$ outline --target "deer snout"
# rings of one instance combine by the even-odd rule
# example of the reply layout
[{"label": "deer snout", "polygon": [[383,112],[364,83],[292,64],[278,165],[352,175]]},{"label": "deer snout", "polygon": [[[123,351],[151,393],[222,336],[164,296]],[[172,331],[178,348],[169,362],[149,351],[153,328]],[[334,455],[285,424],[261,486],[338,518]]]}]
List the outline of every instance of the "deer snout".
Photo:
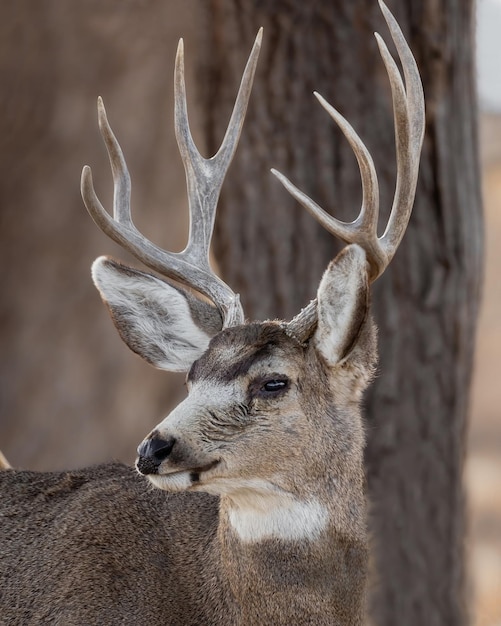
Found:
[{"label": "deer snout", "polygon": [[170,454],[176,442],[175,437],[169,437],[165,439],[160,437],[158,433],[154,432],[140,444],[137,450],[138,456],[136,463],[137,470],[144,475],[153,474],[157,474],[160,465]]}]

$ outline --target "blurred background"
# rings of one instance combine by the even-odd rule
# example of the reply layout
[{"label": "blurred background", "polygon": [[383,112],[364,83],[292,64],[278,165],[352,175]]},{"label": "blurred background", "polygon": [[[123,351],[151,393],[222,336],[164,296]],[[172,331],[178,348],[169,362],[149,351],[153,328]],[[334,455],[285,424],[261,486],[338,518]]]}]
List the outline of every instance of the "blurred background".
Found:
[{"label": "blurred background", "polygon": [[[129,261],[124,253],[102,235],[85,212],[78,189],[82,164],[92,165],[96,190],[104,205],[111,206],[112,184],[107,158],[97,129],[95,99],[102,94],[112,125],[124,149],[132,175],[134,216],[139,229],[161,246],[174,250],[182,249],[187,233],[187,210],[183,171],[172,132],[172,71],[178,37],[184,36],[187,66],[188,95],[195,140],[203,146],[197,127],[195,79],[192,60],[196,56],[198,23],[197,0],[172,0],[162,3],[151,0],[124,0],[119,4],[94,0],[80,2],[0,0],[0,254],[2,259],[0,417],[0,447],[14,466],[40,470],[62,469],[113,459],[133,461],[135,446],[184,394],[183,377],[158,373],[128,351],[115,332],[90,278],[89,268],[94,258],[104,253]],[[468,544],[475,598],[475,626],[501,626],[501,389],[498,363],[501,356],[501,45],[501,0],[478,0],[477,46],[481,152],[486,227],[486,265],[483,303],[479,323],[469,439],[465,477],[471,513]]]},{"label": "blurred background", "polygon": [[477,7],[477,64],[479,101],[481,109],[480,122],[480,140],[485,220],[485,272],[482,304],[478,328],[468,452],[465,475],[471,514],[469,548],[476,595],[475,624],[485,626],[501,625],[501,378],[500,374],[501,346],[501,92],[501,2],[497,0],[479,0]]}]

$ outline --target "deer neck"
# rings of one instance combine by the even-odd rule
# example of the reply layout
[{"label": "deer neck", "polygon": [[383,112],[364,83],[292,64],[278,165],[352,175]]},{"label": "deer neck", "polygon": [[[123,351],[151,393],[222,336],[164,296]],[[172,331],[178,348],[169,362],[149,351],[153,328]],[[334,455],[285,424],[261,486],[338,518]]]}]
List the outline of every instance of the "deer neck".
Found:
[{"label": "deer neck", "polygon": [[362,476],[358,476],[355,484],[342,484],[334,479],[325,480],[329,483],[316,491],[308,489],[306,498],[284,490],[254,483],[252,487],[221,498],[219,533],[223,567],[240,613],[242,624],[262,623],[285,624],[295,623],[338,624],[344,626],[362,624],[366,573],[367,567],[366,510]]}]

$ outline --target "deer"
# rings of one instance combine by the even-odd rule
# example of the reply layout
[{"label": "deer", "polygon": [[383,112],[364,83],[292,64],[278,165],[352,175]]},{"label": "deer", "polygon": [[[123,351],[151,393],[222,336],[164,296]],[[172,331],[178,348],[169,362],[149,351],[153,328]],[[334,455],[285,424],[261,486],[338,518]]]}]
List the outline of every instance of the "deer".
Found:
[{"label": "deer", "polygon": [[404,81],[382,38],[375,34],[391,87],[395,121],[397,176],[395,195],[386,231],[378,237],[378,180],[371,155],[348,121],[317,93],[316,98],[345,135],[354,152],[361,174],[363,198],[359,216],[349,224],[330,215],[282,174],[271,170],[289,193],[329,231],[347,244],[325,270],[315,298],[291,320],[247,321],[239,297],[210,267],[209,252],[219,193],[241,133],[263,33],[258,34],[246,66],[225,137],[215,157],[204,159],[194,144],[188,122],[182,39],[179,45],[175,65],[175,133],[186,172],[190,215],[189,243],[181,254],[162,250],[136,230],[131,219],[129,174],[122,150],[110,126],[102,100],[98,99],[98,119],[114,178],[113,216],[104,209],[94,190],[90,167],[83,168],[81,190],[88,211],[103,232],[130,252],[151,271],[138,270],[107,257],[99,257],[92,266],[93,280],[123,341],[136,353],[158,369],[186,372],[187,397],[140,442],[135,469],[117,462],[63,472],[42,473],[10,469],[6,462],[0,474],[0,622],[11,626],[32,624],[267,625],[301,624],[359,626],[364,623],[369,551],[363,454],[365,438],[361,412],[362,395],[372,378],[377,359],[376,327],[370,312],[370,285],[385,271],[404,235],[414,202],[424,130],[424,95],[416,62],[394,17],[381,0],[380,4],[403,69]]}]

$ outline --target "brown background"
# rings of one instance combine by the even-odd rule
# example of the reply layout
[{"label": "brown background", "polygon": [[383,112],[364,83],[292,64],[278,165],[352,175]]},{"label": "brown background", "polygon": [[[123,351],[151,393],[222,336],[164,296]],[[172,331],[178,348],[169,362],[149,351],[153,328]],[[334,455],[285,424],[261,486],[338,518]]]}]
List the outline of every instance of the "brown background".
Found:
[{"label": "brown background", "polygon": [[471,511],[470,536],[468,542],[472,571],[477,593],[477,601],[474,613],[476,626],[498,626],[501,622],[501,384],[500,370],[501,348],[501,283],[500,279],[501,259],[501,116],[484,114],[480,122],[486,242],[486,260],[483,302],[479,321],[468,452],[465,475]]}]

